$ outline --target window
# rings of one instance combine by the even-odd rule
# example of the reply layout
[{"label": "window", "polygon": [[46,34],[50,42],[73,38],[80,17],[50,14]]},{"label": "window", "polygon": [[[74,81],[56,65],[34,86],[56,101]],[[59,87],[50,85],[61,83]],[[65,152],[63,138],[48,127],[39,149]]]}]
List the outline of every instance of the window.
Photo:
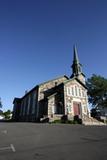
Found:
[{"label": "window", "polygon": [[28,101],[28,106],[27,111],[27,115],[29,115],[30,106],[30,102],[31,98],[29,94]]},{"label": "window", "polygon": [[72,94],[74,97],[74,87],[72,85]]},{"label": "window", "polygon": [[86,91],[82,90],[82,97],[85,97],[85,92]]},{"label": "window", "polygon": [[71,95],[71,91],[69,87],[67,87],[67,95],[70,96]]},{"label": "window", "polygon": [[25,97],[23,104],[24,102],[23,107],[23,115],[25,115],[26,107],[26,99]]},{"label": "window", "polygon": [[77,96],[77,86],[75,86],[75,96]]},{"label": "window", "polygon": [[81,89],[79,87],[79,95],[81,98]]},{"label": "window", "polygon": [[23,109],[24,105],[23,104],[23,100],[22,100],[20,113],[20,116],[23,115]]},{"label": "window", "polygon": [[33,96],[33,100],[32,109],[32,113],[35,113],[35,107],[36,97],[36,93],[34,92],[35,93],[31,96]]}]

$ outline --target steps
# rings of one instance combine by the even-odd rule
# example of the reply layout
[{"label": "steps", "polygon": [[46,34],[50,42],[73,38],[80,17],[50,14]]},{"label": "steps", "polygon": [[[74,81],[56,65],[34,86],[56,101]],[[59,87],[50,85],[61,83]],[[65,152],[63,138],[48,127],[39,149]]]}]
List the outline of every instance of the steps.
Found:
[{"label": "steps", "polygon": [[82,123],[85,125],[98,125],[103,126],[101,125],[106,125],[106,124],[100,121],[99,121],[96,119],[92,117],[86,116],[88,115],[83,114],[82,117]]}]

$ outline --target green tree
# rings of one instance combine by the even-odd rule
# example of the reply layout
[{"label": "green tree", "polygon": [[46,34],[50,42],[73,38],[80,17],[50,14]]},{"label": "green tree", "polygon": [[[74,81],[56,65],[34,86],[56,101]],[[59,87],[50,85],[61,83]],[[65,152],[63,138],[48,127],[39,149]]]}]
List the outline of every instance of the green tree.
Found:
[{"label": "green tree", "polygon": [[7,112],[3,112],[3,114],[6,120],[7,118],[7,120],[10,119],[11,119],[11,114],[13,113],[9,110],[5,111]]},{"label": "green tree", "polygon": [[2,104],[1,99],[0,97],[0,108],[2,108]]},{"label": "green tree", "polygon": [[107,79],[101,76],[93,74],[92,77],[87,80],[88,93],[89,99],[89,103],[90,103],[94,106],[106,106],[107,108]]},{"label": "green tree", "polygon": [[3,111],[1,110],[2,106],[2,102],[0,97],[0,115],[3,115]]}]

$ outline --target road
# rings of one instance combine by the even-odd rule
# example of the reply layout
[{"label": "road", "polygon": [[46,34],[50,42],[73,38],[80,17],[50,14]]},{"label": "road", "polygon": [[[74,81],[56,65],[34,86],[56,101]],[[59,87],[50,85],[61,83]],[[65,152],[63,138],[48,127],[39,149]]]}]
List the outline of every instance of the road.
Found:
[{"label": "road", "polygon": [[107,127],[105,126],[84,126],[80,125],[50,124],[46,124],[24,123],[14,123],[10,122],[12,123],[0,123],[0,160],[107,160]]}]

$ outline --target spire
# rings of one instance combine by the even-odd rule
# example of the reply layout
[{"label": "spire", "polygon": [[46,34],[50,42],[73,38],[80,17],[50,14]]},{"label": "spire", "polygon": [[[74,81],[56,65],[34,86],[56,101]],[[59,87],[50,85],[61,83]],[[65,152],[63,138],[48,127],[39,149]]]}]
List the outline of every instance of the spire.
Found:
[{"label": "spire", "polygon": [[79,58],[78,57],[76,45],[75,44],[73,50],[74,48],[74,57],[73,62],[75,63],[79,63]]},{"label": "spire", "polygon": [[74,44],[73,50],[74,52],[73,63],[71,67],[72,67],[72,72],[73,72],[70,78],[74,77],[74,76],[78,77],[78,74],[79,76],[82,72],[82,70],[81,66],[82,66],[79,62],[79,60],[76,46]]}]

